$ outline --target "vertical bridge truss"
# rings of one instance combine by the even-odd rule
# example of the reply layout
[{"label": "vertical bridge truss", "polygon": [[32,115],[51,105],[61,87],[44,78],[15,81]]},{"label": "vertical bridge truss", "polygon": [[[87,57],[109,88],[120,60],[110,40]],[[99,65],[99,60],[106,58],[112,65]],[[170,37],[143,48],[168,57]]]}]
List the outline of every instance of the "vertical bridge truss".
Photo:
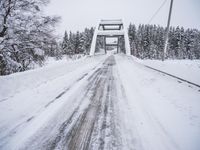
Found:
[{"label": "vertical bridge truss", "polygon": [[97,37],[99,36],[103,36],[104,40],[104,45],[105,51],[106,53],[106,46],[117,46],[117,51],[118,53],[119,43],[120,42],[118,42],[115,44],[106,44],[106,38],[118,38],[118,41],[120,36],[124,37],[125,47],[125,52],[128,56],[129,55],[131,54],[130,49],[129,39],[128,34],[128,30],[124,25],[121,19],[117,20],[101,20],[95,29],[93,37],[90,51],[90,55],[94,55],[95,53]]}]

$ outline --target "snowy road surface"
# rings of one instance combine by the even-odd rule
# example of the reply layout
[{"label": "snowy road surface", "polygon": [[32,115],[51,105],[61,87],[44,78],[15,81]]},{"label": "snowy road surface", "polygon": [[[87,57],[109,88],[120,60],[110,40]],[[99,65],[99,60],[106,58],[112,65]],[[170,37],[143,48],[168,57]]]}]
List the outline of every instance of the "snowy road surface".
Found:
[{"label": "snowy road surface", "polygon": [[[200,150],[200,89],[167,76],[147,68],[141,64],[136,62],[130,57],[123,55],[103,55],[88,58],[68,64],[58,64],[53,67],[42,69],[12,77],[0,79],[0,83],[6,83],[12,85],[13,78],[17,78],[21,85],[18,90],[14,90],[8,87],[0,87],[1,94],[0,105],[0,149],[6,150],[19,149],[47,149],[49,150],[54,149],[85,150],[90,149],[94,150],[98,149],[107,150],[113,149],[136,150]],[[30,84],[24,82],[32,82]]]}]

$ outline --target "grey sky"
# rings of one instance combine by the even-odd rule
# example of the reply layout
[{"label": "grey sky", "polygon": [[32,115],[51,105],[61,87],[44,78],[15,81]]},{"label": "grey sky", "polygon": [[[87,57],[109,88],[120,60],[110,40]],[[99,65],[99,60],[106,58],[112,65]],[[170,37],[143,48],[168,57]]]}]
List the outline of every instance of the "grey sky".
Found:
[{"label": "grey sky", "polygon": [[[82,31],[86,27],[95,26],[99,19],[116,19],[121,18],[128,24],[131,22],[137,25],[140,23],[144,23],[144,24],[148,23],[150,19],[155,12],[163,2],[165,0],[51,0],[51,2],[46,9],[45,12],[50,15],[57,15],[62,17],[62,20],[60,24],[57,28],[57,32],[61,34],[66,30],[68,31],[70,30],[74,31],[78,30]],[[183,26],[187,28],[196,28],[200,29],[200,0],[174,0],[173,10],[172,15],[171,25],[175,26],[180,25],[178,26]],[[168,13],[169,10],[170,0],[167,0],[166,4],[163,7],[157,15],[151,22],[151,24],[157,24],[166,26]]]}]

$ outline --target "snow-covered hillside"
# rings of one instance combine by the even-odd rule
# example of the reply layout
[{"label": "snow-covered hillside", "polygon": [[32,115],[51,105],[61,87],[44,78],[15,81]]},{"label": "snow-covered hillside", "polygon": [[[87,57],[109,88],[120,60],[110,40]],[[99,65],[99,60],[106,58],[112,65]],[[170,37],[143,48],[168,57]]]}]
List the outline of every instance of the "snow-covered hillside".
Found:
[{"label": "snow-covered hillside", "polygon": [[199,61],[146,61],[136,60],[129,56],[119,54],[115,55],[111,54],[84,58],[70,62],[65,60],[58,61],[41,68],[20,73],[0,77],[0,149],[10,150],[15,149],[115,149],[164,150],[171,150],[175,149],[184,150],[199,150],[200,146],[199,142],[200,136],[200,89],[187,83],[181,82],[174,78],[167,76],[145,67],[143,64],[148,65],[199,84]]}]

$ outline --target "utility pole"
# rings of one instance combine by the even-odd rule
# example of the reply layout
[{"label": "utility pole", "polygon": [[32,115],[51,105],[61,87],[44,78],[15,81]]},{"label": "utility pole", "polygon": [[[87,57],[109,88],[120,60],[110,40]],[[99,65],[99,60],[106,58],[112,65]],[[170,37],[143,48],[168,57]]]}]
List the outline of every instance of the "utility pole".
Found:
[{"label": "utility pole", "polygon": [[169,13],[168,18],[167,26],[165,38],[165,43],[163,51],[162,61],[164,61],[164,60],[166,56],[167,49],[168,43],[168,39],[169,29],[171,17],[172,10],[173,0],[171,0]]}]

